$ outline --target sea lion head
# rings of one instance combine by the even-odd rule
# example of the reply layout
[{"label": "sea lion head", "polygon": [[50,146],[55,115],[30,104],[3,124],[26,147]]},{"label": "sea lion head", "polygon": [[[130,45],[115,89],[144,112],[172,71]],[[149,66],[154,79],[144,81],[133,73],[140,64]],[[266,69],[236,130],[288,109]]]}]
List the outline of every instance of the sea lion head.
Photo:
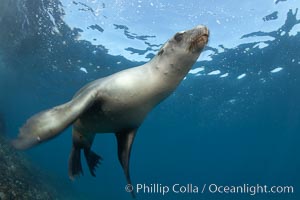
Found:
[{"label": "sea lion head", "polygon": [[209,31],[207,27],[202,25],[198,25],[192,29],[184,31],[177,32],[173,37],[166,42],[160,50],[158,54],[159,55],[167,54],[169,55],[173,53],[180,54],[195,54],[196,56],[200,56],[199,55],[205,46],[208,42],[209,35]]}]

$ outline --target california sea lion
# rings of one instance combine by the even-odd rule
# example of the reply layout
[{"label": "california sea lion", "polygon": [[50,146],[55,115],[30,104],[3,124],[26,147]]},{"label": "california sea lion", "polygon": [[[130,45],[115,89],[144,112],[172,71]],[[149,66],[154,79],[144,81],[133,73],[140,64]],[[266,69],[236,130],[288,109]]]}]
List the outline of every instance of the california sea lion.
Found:
[{"label": "california sea lion", "polygon": [[101,159],[97,154],[90,150],[96,133],[115,133],[118,145],[118,157],[124,171],[128,183],[131,183],[129,172],[129,163],[131,147],[138,129],[148,113],[152,109],[159,103],[171,94],[186,75],[199,56],[202,50],[208,42],[209,32],[206,27],[200,25],[190,30],[179,32],[165,43],[156,56],[146,64],[136,67],[124,70],[106,77],[93,81],[78,91],[72,100],[68,102],[37,114],[30,118],[20,130],[18,137],[12,143],[15,148],[20,149],[26,149],[50,139],[56,136],[73,123],[73,144],[69,160],[69,175],[71,179],[82,173],[81,158],[81,150],[83,150],[91,174],[95,176],[95,168]]}]

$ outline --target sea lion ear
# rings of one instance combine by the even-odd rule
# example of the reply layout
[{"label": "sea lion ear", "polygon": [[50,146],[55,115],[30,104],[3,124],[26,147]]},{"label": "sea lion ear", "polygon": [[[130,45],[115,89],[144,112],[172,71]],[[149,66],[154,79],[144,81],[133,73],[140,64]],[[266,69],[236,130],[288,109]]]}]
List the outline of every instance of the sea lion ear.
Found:
[{"label": "sea lion ear", "polygon": [[158,56],[162,55],[164,53],[164,49],[163,48],[158,52]]}]

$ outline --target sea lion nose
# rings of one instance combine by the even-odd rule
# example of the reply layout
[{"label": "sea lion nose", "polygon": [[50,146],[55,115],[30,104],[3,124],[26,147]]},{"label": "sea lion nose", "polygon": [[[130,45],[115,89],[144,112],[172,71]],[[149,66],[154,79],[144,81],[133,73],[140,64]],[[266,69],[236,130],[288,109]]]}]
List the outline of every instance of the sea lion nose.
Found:
[{"label": "sea lion nose", "polygon": [[209,34],[209,29],[206,27],[205,27],[204,32],[203,36],[204,35],[208,37],[209,37],[210,33]]},{"label": "sea lion nose", "polygon": [[209,30],[206,26],[202,25],[199,25],[194,28],[200,30],[200,31],[202,34],[203,35],[209,37]]},{"label": "sea lion nose", "polygon": [[207,27],[203,25],[198,25],[194,28],[199,29],[205,29],[206,28],[207,30]]}]

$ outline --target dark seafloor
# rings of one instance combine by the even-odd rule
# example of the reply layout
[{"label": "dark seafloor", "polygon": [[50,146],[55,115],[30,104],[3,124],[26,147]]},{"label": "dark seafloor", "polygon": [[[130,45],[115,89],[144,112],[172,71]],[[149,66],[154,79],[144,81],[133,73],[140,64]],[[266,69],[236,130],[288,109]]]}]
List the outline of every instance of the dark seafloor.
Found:
[{"label": "dark seafloor", "polygon": [[70,200],[76,198],[75,192],[70,192],[73,190],[69,189],[69,192],[60,189],[61,187],[66,188],[71,187],[66,183],[62,182],[59,179],[41,172],[42,171],[35,166],[33,166],[23,153],[18,152],[13,148],[12,148],[7,139],[3,136],[4,132],[0,132],[0,200],[61,200],[68,199]]}]

